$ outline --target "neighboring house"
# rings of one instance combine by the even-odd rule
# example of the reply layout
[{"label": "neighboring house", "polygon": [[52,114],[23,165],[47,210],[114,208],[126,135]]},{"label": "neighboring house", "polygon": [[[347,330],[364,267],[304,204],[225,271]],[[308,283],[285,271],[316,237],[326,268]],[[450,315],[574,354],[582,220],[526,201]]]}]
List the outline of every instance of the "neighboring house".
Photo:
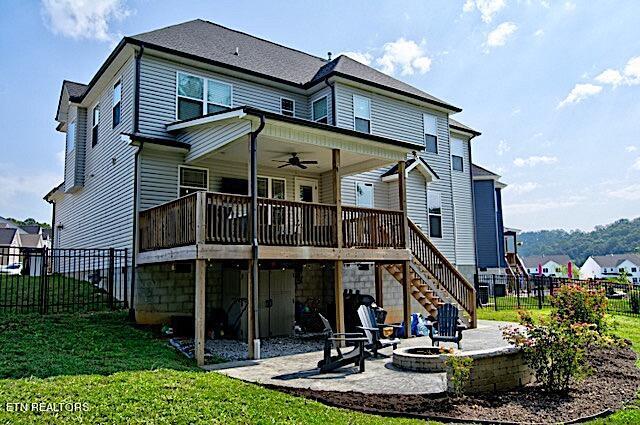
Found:
[{"label": "neighboring house", "polygon": [[0,265],[5,265],[21,261],[19,252],[20,244],[20,231],[18,228],[8,227],[0,227]]},{"label": "neighboring house", "polygon": [[606,278],[616,277],[625,271],[628,275],[630,282],[640,284],[640,254],[632,253],[625,254],[614,254],[599,256],[589,256],[580,269],[580,277],[583,279]]},{"label": "neighboring house", "polygon": [[506,185],[499,180],[501,176],[473,163],[472,168],[475,214],[476,247],[478,267],[480,273],[501,274],[506,273],[507,266],[505,250],[505,241],[501,191]]},{"label": "neighboring house", "polygon": [[[64,183],[45,196],[54,206],[54,247],[124,247],[132,251],[136,318],[141,322],[157,322],[179,314],[195,314],[197,323],[205,323],[200,289],[206,280],[206,307],[234,312],[234,300],[248,298],[251,304],[241,322],[240,336],[256,341],[261,337],[290,333],[296,318],[292,300],[302,304],[318,299],[323,312],[335,318],[336,329],[344,329],[342,290],[353,289],[372,294],[389,311],[391,320],[405,320],[413,310],[433,315],[439,300],[455,302],[473,326],[475,322],[475,294],[463,275],[470,279],[476,268],[470,142],[481,133],[449,118],[461,109],[347,57],[326,60],[202,20],[195,20],[123,39],[87,85],[63,81],[57,114],[58,129],[66,134]],[[196,340],[202,340],[202,328],[196,328]]]},{"label": "neighboring house", "polygon": [[571,261],[570,257],[566,255],[537,255],[524,257],[522,259],[529,274],[533,276],[540,275],[539,271],[542,270],[542,275],[547,276],[562,277],[567,278],[567,273],[568,265]]}]

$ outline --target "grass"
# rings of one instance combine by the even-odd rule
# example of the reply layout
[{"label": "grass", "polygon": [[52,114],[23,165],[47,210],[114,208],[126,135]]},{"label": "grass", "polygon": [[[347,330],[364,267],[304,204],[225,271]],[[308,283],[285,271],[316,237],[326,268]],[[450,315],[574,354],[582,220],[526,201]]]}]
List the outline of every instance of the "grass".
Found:
[{"label": "grass", "polygon": [[[0,317],[0,423],[151,423],[155,424],[194,423],[291,423],[317,424],[332,423],[357,424],[402,424],[419,423],[411,420],[384,418],[328,407],[319,403],[270,390],[213,373],[205,373],[196,368],[193,362],[178,354],[165,343],[154,338],[150,332],[127,325],[123,313],[94,313],[96,314],[47,317],[32,315]],[[88,411],[68,412],[13,412],[7,410],[7,403],[86,403]]]}]

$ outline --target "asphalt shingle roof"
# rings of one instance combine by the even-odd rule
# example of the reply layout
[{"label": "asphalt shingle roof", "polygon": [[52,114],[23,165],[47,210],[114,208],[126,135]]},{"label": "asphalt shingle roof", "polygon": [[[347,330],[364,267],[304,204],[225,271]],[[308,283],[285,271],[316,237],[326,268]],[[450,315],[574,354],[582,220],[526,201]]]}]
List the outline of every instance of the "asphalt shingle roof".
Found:
[{"label": "asphalt shingle roof", "polygon": [[567,265],[571,260],[569,256],[560,254],[558,255],[538,255],[523,257],[522,260],[527,268],[536,268],[539,264],[543,265],[550,261],[554,262],[561,265]]},{"label": "asphalt shingle roof", "polygon": [[458,121],[453,119],[450,116],[449,121],[449,126],[453,128],[455,128],[472,133],[473,134],[478,135],[482,134],[480,132]]},{"label": "asphalt shingle roof", "polygon": [[88,87],[88,85],[80,83],[64,80],[63,85],[67,90],[71,99],[78,98],[82,97],[85,93]]},{"label": "asphalt shingle roof", "polygon": [[12,242],[17,231],[17,229],[13,228],[0,228],[0,246],[5,245],[10,245]]},{"label": "asphalt shingle roof", "polygon": [[614,254],[599,256],[592,256],[595,262],[602,267],[611,268],[616,267],[624,261],[628,260],[637,265],[640,265],[640,254],[630,253],[625,254]]},{"label": "asphalt shingle roof", "polygon": [[501,177],[501,176],[482,167],[475,164],[472,164],[472,175],[475,177],[482,177],[486,176],[493,177]]}]

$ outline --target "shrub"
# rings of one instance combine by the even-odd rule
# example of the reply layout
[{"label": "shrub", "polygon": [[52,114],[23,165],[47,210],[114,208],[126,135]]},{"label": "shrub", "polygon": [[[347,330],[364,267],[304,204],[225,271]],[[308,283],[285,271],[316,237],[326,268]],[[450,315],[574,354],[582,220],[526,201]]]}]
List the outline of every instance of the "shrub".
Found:
[{"label": "shrub", "polygon": [[563,285],[551,299],[551,304],[555,309],[552,313],[552,319],[569,325],[582,324],[594,324],[599,333],[605,333],[607,329],[605,316],[607,305],[607,299],[604,290],[597,290],[591,289],[578,285]]},{"label": "shrub", "polygon": [[520,312],[522,327],[505,329],[504,332],[505,338],[518,347],[522,348],[525,361],[533,371],[537,380],[547,392],[566,392],[573,381],[581,380],[589,373],[589,367],[585,360],[585,353],[587,348],[599,340],[599,336],[595,329],[595,325],[581,324],[571,324],[565,321],[549,320],[536,324],[528,313]]},{"label": "shrub", "polygon": [[473,363],[473,359],[469,357],[463,357],[452,355],[450,355],[445,362],[445,367],[446,365],[449,387],[450,391],[457,396],[463,395],[465,385],[469,381],[471,369]]}]

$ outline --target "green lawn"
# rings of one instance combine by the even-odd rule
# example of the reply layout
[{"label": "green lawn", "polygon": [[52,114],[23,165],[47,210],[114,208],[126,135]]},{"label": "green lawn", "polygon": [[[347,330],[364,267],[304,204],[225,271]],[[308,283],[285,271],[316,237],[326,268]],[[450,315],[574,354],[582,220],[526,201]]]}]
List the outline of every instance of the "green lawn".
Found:
[{"label": "green lawn", "polygon": [[[167,423],[280,423],[409,424],[417,421],[383,418],[329,407],[301,398],[294,397],[212,373],[201,372],[193,363],[177,353],[165,343],[154,338],[148,331],[136,329],[126,324],[123,313],[97,313],[88,315],[73,315],[43,318],[36,315],[0,317],[0,419],[0,423]],[[88,411],[72,413],[19,413],[7,411],[7,403],[42,402],[53,403],[74,402],[87,403]]]}]

